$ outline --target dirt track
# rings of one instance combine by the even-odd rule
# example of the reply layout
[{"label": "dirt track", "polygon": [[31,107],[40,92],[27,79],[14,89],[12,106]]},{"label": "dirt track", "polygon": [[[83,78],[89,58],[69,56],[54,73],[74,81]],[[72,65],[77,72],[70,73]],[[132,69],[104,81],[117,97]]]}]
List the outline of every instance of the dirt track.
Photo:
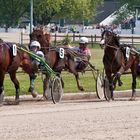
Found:
[{"label": "dirt track", "polygon": [[111,139],[118,140],[140,140],[140,98],[135,101],[128,101],[128,99],[121,98],[109,103],[105,101],[100,101],[96,99],[88,101],[66,101],[59,104],[54,105],[53,103],[49,102],[39,102],[35,101],[29,102],[21,102],[20,105],[10,106],[5,105],[0,108],[0,140],[113,140]]}]

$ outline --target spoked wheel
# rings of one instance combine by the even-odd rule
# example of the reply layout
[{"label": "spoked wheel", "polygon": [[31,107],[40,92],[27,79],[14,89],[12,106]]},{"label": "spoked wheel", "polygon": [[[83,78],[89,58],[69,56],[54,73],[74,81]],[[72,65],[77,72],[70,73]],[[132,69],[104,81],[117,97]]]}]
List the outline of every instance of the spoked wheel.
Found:
[{"label": "spoked wheel", "polygon": [[111,92],[109,88],[109,82],[107,78],[105,76],[104,83],[104,95],[106,100],[109,101],[110,101],[111,97]]},{"label": "spoked wheel", "polygon": [[51,93],[52,99],[54,104],[61,101],[63,93],[62,83],[61,82],[61,78],[57,76],[53,78],[51,85]]},{"label": "spoked wheel", "polygon": [[50,101],[50,100],[54,100],[53,101],[54,104],[61,101],[62,96],[63,94],[63,90],[61,82],[61,78],[60,78],[57,76],[53,78],[50,78],[48,83],[48,87],[46,89],[46,80],[44,80],[44,95],[46,99]]},{"label": "spoked wheel", "polygon": [[104,97],[104,78],[103,74],[99,73],[97,74],[96,83],[96,90],[97,96],[99,99],[103,99]]}]

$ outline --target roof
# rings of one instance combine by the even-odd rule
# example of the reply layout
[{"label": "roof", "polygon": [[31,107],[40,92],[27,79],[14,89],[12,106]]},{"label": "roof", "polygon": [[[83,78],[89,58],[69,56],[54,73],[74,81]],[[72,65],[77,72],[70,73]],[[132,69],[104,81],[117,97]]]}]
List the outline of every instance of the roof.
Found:
[{"label": "roof", "polygon": [[109,16],[116,11],[119,7],[119,3],[114,0],[104,0],[104,4],[102,5],[98,8],[97,9],[97,14],[94,20],[95,23],[99,23]]}]

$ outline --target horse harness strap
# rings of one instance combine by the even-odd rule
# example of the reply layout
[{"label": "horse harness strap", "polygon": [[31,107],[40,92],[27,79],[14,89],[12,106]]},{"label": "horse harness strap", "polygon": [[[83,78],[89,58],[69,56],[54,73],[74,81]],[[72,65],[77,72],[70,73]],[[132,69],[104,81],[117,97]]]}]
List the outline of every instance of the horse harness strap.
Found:
[{"label": "horse harness strap", "polygon": [[[111,48],[113,48],[117,50],[114,57],[113,58],[111,64],[111,73],[112,71],[113,63],[118,52],[120,49],[122,51],[121,48],[117,47],[107,44],[105,45]],[[126,63],[123,63],[122,61],[122,67],[125,68]],[[124,58],[126,59],[125,56]],[[122,52],[122,53],[123,53],[124,52]]]},{"label": "horse harness strap", "polygon": [[104,46],[109,46],[107,47],[113,48],[117,50],[121,48],[113,46],[108,44],[107,44]]}]

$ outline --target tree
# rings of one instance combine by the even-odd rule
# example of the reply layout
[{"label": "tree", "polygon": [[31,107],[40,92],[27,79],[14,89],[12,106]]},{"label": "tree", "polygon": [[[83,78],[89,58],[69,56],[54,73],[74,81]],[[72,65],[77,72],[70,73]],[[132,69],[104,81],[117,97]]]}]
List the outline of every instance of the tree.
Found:
[{"label": "tree", "polygon": [[0,24],[2,24],[6,26],[6,28],[10,28],[8,27],[13,26],[17,25],[21,17],[28,11],[29,7],[29,0],[0,0]]},{"label": "tree", "polygon": [[[51,22],[51,20],[56,19],[62,18],[75,19],[80,19],[82,20],[92,18],[94,14],[95,16],[97,6],[104,0],[34,0],[34,18],[35,24],[39,23],[42,24],[47,24]],[[17,25],[22,17],[26,15],[29,17],[30,1],[31,0],[0,0],[0,24],[6,25],[6,28]]]},{"label": "tree", "polygon": [[60,10],[61,6],[62,3],[63,5],[63,0],[56,0],[58,1],[50,0],[35,0],[34,3],[34,21],[37,23],[44,24],[48,24]]},{"label": "tree", "polygon": [[44,24],[51,23],[49,22],[53,19],[63,18],[74,19],[87,19],[92,18],[95,13],[96,13],[96,9],[99,4],[101,4],[102,0],[59,0],[55,1],[49,0],[36,0],[34,9],[34,19],[38,22],[42,24]]},{"label": "tree", "polygon": [[139,6],[138,5],[140,6],[140,1],[138,0],[118,0],[119,4],[120,4],[121,10],[119,9],[116,13],[118,22],[119,21],[120,21],[124,20],[133,15],[135,15],[135,6]]},{"label": "tree", "polygon": [[122,5],[127,4],[128,6],[127,5],[128,10],[133,11],[134,10],[134,6],[139,5],[140,5],[140,1],[138,0],[117,0],[121,3],[119,4]]}]

